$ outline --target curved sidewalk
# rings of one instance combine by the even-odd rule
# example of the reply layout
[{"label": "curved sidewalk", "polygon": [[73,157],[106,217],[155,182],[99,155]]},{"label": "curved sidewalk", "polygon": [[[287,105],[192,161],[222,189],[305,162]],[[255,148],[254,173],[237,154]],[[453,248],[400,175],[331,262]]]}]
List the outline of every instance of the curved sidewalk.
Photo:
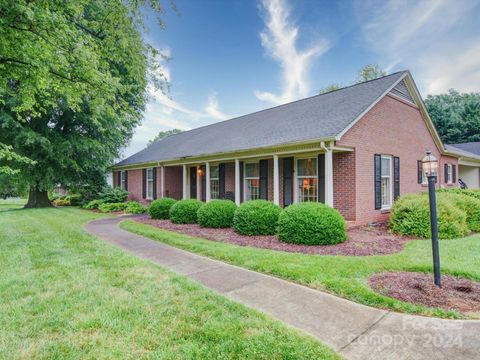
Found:
[{"label": "curved sidewalk", "polygon": [[448,320],[408,315],[372,308],[280,279],[241,268],[194,254],[120,229],[117,224],[126,217],[120,217],[92,221],[86,225],[87,230],[98,237],[135,255],[147,259],[175,272],[188,277],[229,298],[236,300],[310,334],[349,359],[480,359],[480,321],[468,320]]}]

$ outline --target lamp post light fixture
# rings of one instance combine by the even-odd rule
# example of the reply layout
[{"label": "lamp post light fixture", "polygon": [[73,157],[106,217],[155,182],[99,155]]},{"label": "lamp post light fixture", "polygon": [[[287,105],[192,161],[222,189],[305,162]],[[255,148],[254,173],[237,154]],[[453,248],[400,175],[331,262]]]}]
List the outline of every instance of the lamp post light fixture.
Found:
[{"label": "lamp post light fixture", "polygon": [[438,160],[432,155],[430,151],[427,151],[425,156],[422,161],[422,169],[428,181],[430,212],[431,235],[434,272],[434,281],[435,285],[441,288],[440,258],[439,255],[438,232],[436,198],[435,185],[438,174]]}]

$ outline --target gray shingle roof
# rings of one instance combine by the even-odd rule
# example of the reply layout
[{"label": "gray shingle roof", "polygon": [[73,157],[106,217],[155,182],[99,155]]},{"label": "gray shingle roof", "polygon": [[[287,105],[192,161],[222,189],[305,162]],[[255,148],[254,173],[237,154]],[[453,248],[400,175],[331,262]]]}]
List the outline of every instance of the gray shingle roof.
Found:
[{"label": "gray shingle roof", "polygon": [[332,138],[339,134],[367,109],[407,72],[402,71],[377,79],[358,84],[327,93],[307,98],[232,119],[205,126],[170,136],[154,143],[145,149],[119,162],[114,166],[120,166],[168,160],[226,152],[244,150],[279,145],[303,141]]},{"label": "gray shingle roof", "polygon": [[451,144],[446,145],[447,150],[451,150],[456,151],[454,150],[458,149],[465,152],[471,153],[475,155],[480,156],[480,142],[467,142],[469,143]]}]

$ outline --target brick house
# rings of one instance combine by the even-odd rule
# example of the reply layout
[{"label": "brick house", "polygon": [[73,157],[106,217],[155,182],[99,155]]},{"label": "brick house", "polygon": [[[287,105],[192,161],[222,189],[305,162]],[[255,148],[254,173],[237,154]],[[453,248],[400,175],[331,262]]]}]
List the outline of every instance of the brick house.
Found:
[{"label": "brick house", "polygon": [[446,148],[437,134],[410,73],[403,71],[380,78],[217,123],[170,136],[123,160],[113,167],[114,184],[128,190],[131,199],[147,202],[157,198],[170,197],[178,199],[195,198],[206,201],[225,197],[237,203],[253,199],[267,199],[281,206],[304,201],[320,201],[337,208],[350,223],[359,224],[386,220],[393,202],[399,195],[426,191],[426,182],[422,174],[420,161],[428,150],[439,159],[441,169],[437,186],[457,187],[457,168],[460,155],[456,148]]}]

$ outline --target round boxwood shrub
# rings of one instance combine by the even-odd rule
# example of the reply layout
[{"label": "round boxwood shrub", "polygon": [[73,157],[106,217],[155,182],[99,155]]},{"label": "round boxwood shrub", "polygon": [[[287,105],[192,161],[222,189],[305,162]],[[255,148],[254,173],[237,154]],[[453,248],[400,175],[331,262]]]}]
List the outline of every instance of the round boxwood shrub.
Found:
[{"label": "round boxwood shrub", "polygon": [[197,223],[197,213],[200,208],[203,204],[201,201],[194,199],[187,199],[185,200],[181,200],[177,202],[171,207],[170,212],[170,219],[173,223],[180,224],[192,224]]},{"label": "round boxwood shrub", "polygon": [[237,207],[235,203],[229,200],[213,200],[203,205],[197,212],[198,220],[198,224],[203,227],[212,228],[222,228],[231,227],[233,223],[233,219],[235,211]]},{"label": "round boxwood shrub", "polygon": [[279,215],[281,211],[280,207],[266,200],[251,200],[253,201],[248,201],[240,205],[236,210],[234,215],[233,224],[234,230],[240,234],[252,236],[257,235],[271,235],[275,234]]},{"label": "round boxwood shrub", "polygon": [[[390,223],[390,228],[393,232],[409,236],[424,238],[430,238],[430,226],[429,197],[422,195],[407,195],[396,200],[392,208]],[[465,212],[456,206],[452,200],[444,196],[438,196],[437,203],[438,227],[438,232],[439,238],[444,239],[455,238],[465,236],[468,232],[468,228],[466,220],[467,217]]]},{"label": "round boxwood shrub", "polygon": [[176,200],[171,198],[166,197],[161,199],[155,200],[152,202],[148,211],[149,214],[152,219],[169,219],[170,215],[170,210],[172,206],[176,203]]},{"label": "round boxwood shrub", "polygon": [[125,208],[125,212],[131,214],[143,214],[147,212],[147,207],[136,201],[129,201],[125,204],[127,204]]},{"label": "round boxwood shrub", "polygon": [[305,203],[293,204],[284,209],[280,215],[278,223],[278,236],[281,241],[294,244],[317,245],[326,245],[337,244],[345,241],[347,237],[346,230],[346,222],[340,213],[335,209],[321,203],[307,202]]},{"label": "round boxwood shrub", "polygon": [[466,222],[468,227],[470,231],[480,232],[480,200],[475,197],[470,196],[466,195],[461,192],[446,192],[444,193],[438,193],[439,197],[445,197],[452,202],[458,207],[465,212],[466,216]]}]

